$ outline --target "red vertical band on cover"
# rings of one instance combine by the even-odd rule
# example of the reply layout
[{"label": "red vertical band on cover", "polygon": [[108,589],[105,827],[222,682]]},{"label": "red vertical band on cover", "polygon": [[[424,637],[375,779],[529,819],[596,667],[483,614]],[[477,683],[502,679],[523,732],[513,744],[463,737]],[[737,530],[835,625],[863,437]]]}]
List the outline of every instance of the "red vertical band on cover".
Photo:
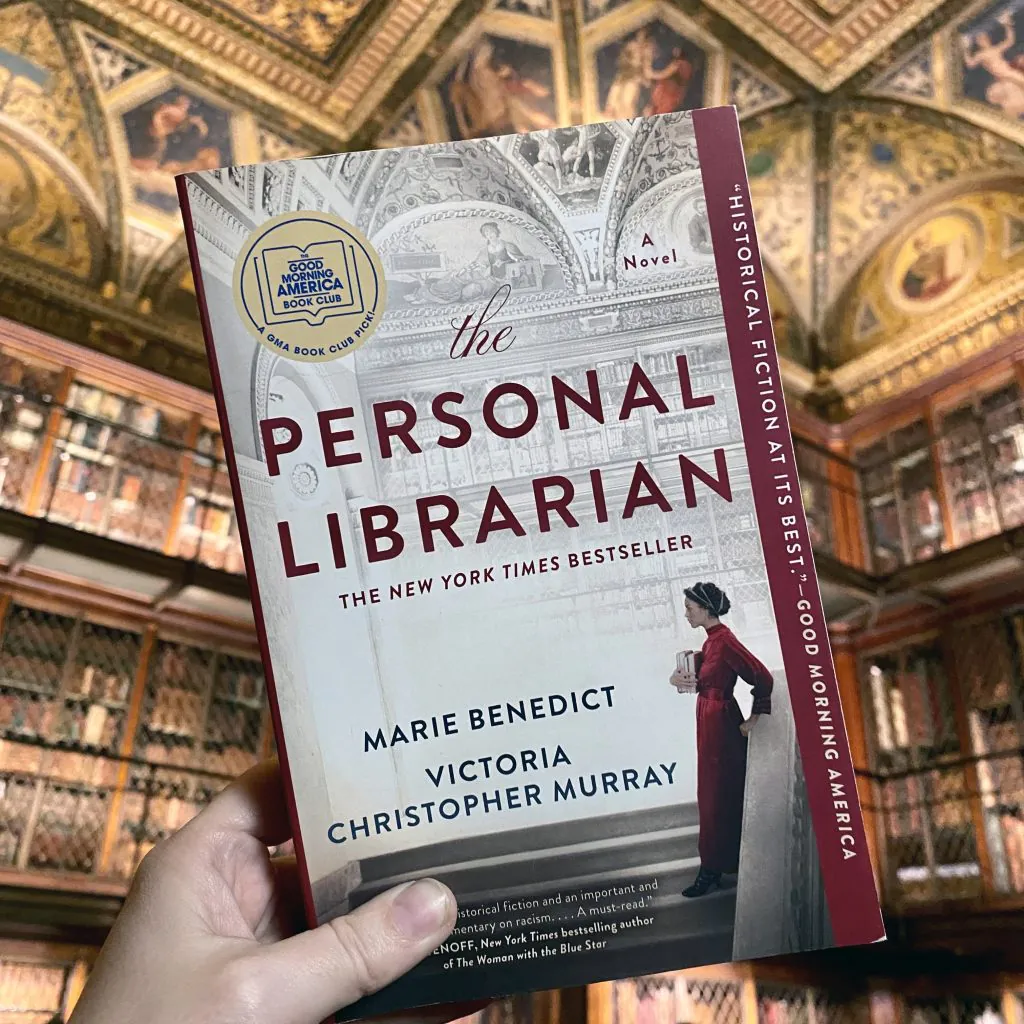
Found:
[{"label": "red vertical band on cover", "polygon": [[[799,485],[754,222],[737,116],[733,107],[693,111],[693,117],[731,361],[756,512],[817,843],[834,939],[840,945],[868,943],[885,937],[860,810],[855,774],[844,731],[841,745],[825,747],[819,730],[815,699],[826,699],[835,725],[844,721]],[[788,505],[779,502],[786,494],[794,496]],[[807,648],[816,643],[819,651],[810,655]],[[816,639],[805,639],[805,630],[814,632]],[[800,552],[787,551],[797,544]]]},{"label": "red vertical band on cover", "polygon": [[176,176],[176,185],[183,218],[186,243],[195,286],[195,291],[224,445],[225,459],[228,469],[254,618],[265,676],[285,799],[291,822],[299,879],[308,926],[315,929],[317,920],[304,852],[298,813],[293,790],[263,612],[242,494],[231,435],[201,269],[196,247],[186,176]]}]

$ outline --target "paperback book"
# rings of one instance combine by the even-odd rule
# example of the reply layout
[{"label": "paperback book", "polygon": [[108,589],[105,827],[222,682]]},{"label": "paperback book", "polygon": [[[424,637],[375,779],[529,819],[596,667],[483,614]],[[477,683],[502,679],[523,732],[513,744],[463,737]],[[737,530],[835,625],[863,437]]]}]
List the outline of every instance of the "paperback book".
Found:
[{"label": "paperback book", "polygon": [[815,948],[872,942],[884,937],[795,463],[735,109],[719,108],[518,135],[210,170],[177,179],[311,926],[347,912],[395,884],[430,875],[447,883],[459,900],[453,936],[406,977],[338,1015],[339,1020]]}]

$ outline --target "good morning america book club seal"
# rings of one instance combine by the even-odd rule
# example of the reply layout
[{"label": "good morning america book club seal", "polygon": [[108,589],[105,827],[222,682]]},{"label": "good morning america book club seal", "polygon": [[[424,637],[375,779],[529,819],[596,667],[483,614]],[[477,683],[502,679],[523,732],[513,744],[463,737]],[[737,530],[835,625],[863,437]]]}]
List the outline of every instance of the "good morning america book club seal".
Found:
[{"label": "good morning america book club seal", "polygon": [[832,945],[872,942],[884,937],[798,482],[735,111],[721,108],[527,134],[206,171],[179,178],[179,190],[292,815],[310,925],[344,913],[398,882],[433,875],[454,889],[461,909],[453,936],[410,975],[344,1012],[339,1020]]}]

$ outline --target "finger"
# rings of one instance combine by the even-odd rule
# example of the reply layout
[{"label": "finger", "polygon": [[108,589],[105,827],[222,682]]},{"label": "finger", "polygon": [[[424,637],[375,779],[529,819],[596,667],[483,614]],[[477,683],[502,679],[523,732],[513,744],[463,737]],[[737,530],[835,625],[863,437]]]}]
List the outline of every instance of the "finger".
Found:
[{"label": "finger", "polygon": [[274,898],[266,916],[254,930],[255,937],[262,943],[276,943],[306,929],[306,925],[300,875],[295,856],[275,857],[269,862],[273,877]]},{"label": "finger", "polygon": [[456,920],[456,900],[448,888],[433,880],[420,880],[384,893],[351,913],[314,929],[291,937],[257,954],[263,1018],[286,1024],[303,1024],[328,1018],[340,1008],[382,988],[411,969],[448,937]]},{"label": "finger", "polygon": [[229,831],[252,835],[268,846],[279,844],[291,837],[292,831],[285,802],[283,785],[277,760],[273,759],[259,763],[218,794],[204,810],[185,827],[192,833]]}]

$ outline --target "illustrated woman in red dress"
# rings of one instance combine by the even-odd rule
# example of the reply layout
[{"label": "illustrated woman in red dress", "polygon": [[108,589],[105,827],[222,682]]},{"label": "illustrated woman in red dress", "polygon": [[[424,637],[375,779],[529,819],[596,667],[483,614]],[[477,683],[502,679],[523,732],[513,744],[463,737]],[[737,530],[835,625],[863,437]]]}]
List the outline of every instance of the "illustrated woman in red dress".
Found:
[{"label": "illustrated woman in red dress", "polygon": [[[677,668],[670,680],[679,692],[697,692],[697,790],[700,868],[695,880],[682,894],[689,898],[699,897],[723,886],[723,876],[738,873],[746,771],[747,737],[761,714],[771,714],[772,675],[719,620],[730,610],[730,600],[715,583],[697,583],[685,591],[685,616],[691,627],[706,629],[707,637],[700,652],[695,654],[693,675]],[[745,720],[733,693],[738,678],[753,688],[752,715]]]}]

